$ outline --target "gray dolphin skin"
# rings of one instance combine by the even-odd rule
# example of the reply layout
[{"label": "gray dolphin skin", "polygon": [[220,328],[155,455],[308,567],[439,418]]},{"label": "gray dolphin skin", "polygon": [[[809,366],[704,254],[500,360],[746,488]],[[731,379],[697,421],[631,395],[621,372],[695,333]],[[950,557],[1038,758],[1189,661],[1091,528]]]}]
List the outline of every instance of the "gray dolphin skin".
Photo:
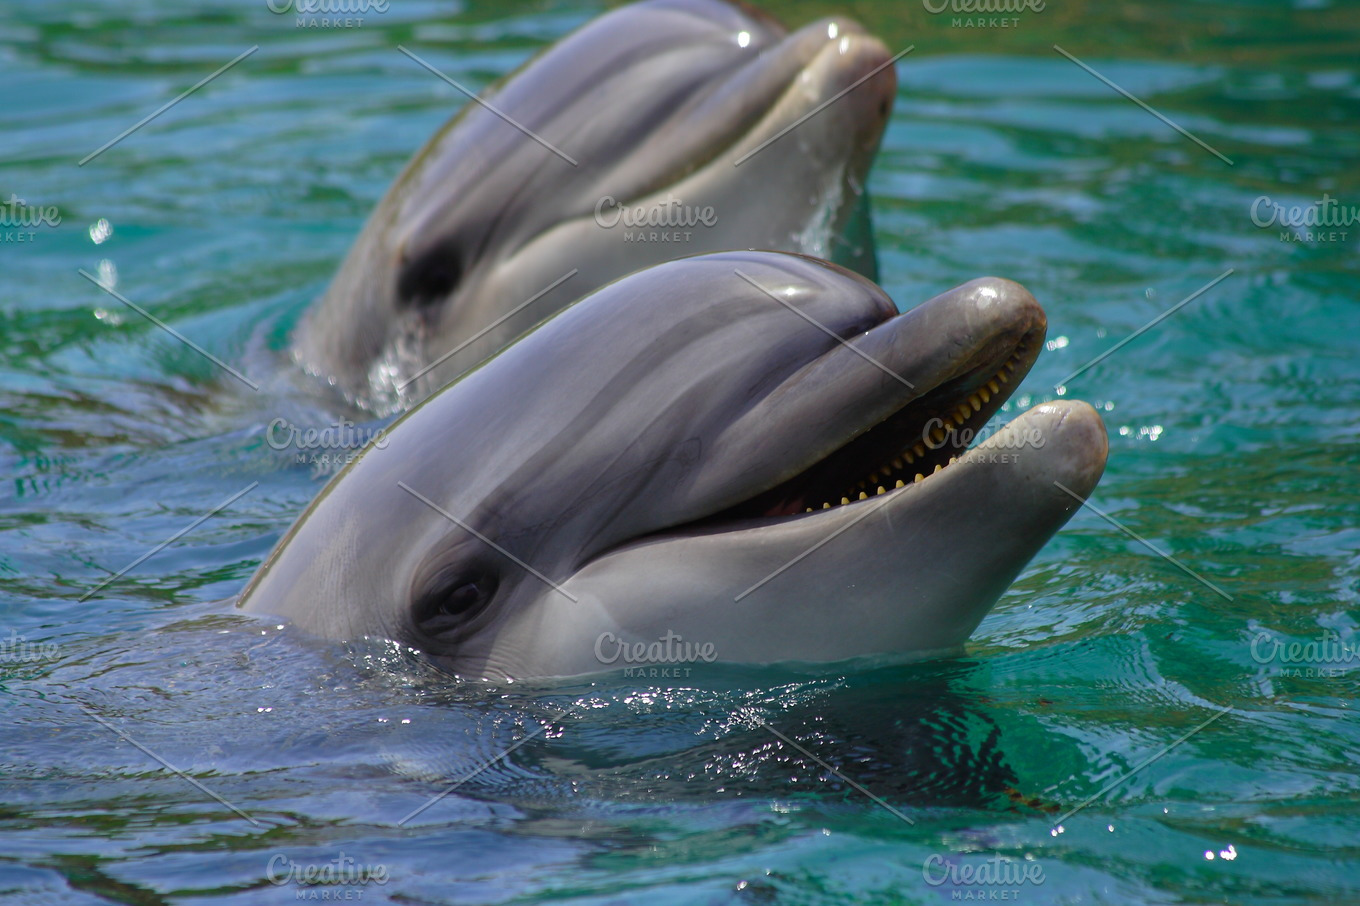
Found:
[{"label": "gray dolphin skin", "polygon": [[561,40],[486,95],[487,106],[470,102],[415,155],[377,206],[327,291],[305,316],[294,337],[293,356],[305,369],[335,384],[351,401],[382,414],[403,409],[451,380],[566,304],[633,270],[682,256],[739,247],[797,251],[845,264],[873,278],[874,259],[864,184],[894,101],[896,76],[886,47],[845,17],[822,19],[790,33],[755,9],[713,0],[654,0],[614,9]]},{"label": "gray dolphin skin", "polygon": [[618,646],[678,637],[732,663],[823,662],[866,656],[941,652],[961,645],[1019,572],[1092,491],[1104,468],[1108,442],[1101,419],[1087,403],[1042,403],[970,449],[965,449],[1026,373],[1042,346],[1047,320],[1024,288],[996,277],[974,280],[901,314],[873,282],[836,265],[789,253],[735,251],[676,260],[632,274],[575,303],[410,411],[330,482],[282,539],[242,593],[243,608],[286,618],[307,632],[339,639],[386,638],[420,649],[461,676],[496,679],[580,675],[609,669]]}]

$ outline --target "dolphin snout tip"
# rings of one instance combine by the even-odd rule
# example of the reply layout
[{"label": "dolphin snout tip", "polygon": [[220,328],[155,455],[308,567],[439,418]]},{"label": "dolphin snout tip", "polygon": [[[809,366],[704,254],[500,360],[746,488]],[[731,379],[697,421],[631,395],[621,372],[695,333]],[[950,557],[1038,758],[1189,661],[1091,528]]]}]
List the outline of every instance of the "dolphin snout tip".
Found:
[{"label": "dolphin snout tip", "polygon": [[1046,444],[1060,453],[1053,460],[1054,479],[1075,493],[1085,496],[1093,490],[1103,473],[1108,454],[1108,436],[1102,419],[1094,407],[1082,400],[1063,400],[1044,403],[1029,411]]},{"label": "dolphin snout tip", "polygon": [[855,121],[883,124],[890,115],[897,88],[897,76],[891,51],[881,40],[867,32],[855,22],[845,19],[827,19],[808,27],[827,30],[828,40],[808,66],[809,73],[821,72],[828,88],[828,96],[846,92],[842,101],[862,111]]}]

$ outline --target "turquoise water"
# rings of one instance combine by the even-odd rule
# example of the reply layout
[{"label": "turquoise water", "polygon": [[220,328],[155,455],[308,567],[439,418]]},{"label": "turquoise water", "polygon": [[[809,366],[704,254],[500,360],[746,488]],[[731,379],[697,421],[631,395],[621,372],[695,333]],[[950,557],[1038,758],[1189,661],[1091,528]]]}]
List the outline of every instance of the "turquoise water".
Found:
[{"label": "turquoise water", "polygon": [[[264,4],[76,3],[0,5],[0,195],[59,215],[1,243],[0,457],[7,480],[0,498],[0,897],[7,903],[285,903],[302,898],[432,903],[1348,902],[1360,897],[1360,731],[1352,710],[1360,675],[1345,646],[1360,644],[1358,225],[1330,230],[1255,225],[1252,205],[1360,207],[1360,8],[1327,2],[1046,4],[980,27],[918,3],[769,6],[792,25],[838,10],[858,18],[904,56],[895,111],[872,181],[882,284],[905,307],[982,273],[1024,282],[1049,311],[1049,346],[1007,411],[1056,396],[1055,384],[1219,276],[1216,285],[1066,384],[1066,393],[1099,406],[1110,430],[1110,467],[1091,502],[1119,526],[1086,509],[1034,561],[956,660],[809,676],[774,670],[710,669],[681,680],[608,679],[535,688],[456,685],[401,651],[320,643],[238,616],[225,606],[326,476],[265,443],[271,419],[318,425],[338,415],[282,359],[290,326],[323,286],[389,179],[462,99],[394,49],[404,43],[464,83],[481,87],[604,7],[575,2],[514,8],[397,1],[352,29],[304,28]],[[96,288],[83,268],[239,371],[255,391]],[[235,68],[82,166],[77,162],[217,68],[258,44]],[[370,882],[318,889],[291,882],[286,867],[344,860]],[[1207,144],[1194,143],[1053,48],[1055,44]],[[104,586],[105,581],[230,498],[228,506]]]}]

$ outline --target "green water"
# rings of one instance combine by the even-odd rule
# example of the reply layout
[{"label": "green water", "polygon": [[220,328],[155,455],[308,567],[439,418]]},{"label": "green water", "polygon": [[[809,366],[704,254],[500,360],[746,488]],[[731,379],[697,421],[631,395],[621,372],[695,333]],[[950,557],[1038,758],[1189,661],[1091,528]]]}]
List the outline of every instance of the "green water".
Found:
[{"label": "green water", "polygon": [[[322,890],[269,882],[271,866],[353,859],[386,879],[323,892],[400,903],[1352,902],[1360,899],[1360,733],[1352,709],[1360,674],[1341,646],[1360,645],[1360,408],[1357,225],[1312,233],[1253,223],[1253,204],[1360,206],[1360,7],[1353,3],[1046,3],[980,28],[920,4],[768,4],[791,25],[837,11],[859,19],[903,57],[896,109],[871,181],[882,284],[904,308],[974,276],[993,273],[1023,282],[1047,308],[1050,345],[1003,416],[1054,396],[1057,383],[1221,275],[1213,287],[1067,383],[1066,394],[1095,403],[1110,429],[1110,466],[1091,503],[1073,519],[1006,594],[958,660],[807,677],[774,670],[714,670],[683,680],[607,680],[533,689],[455,686],[403,653],[320,644],[240,617],[224,606],[325,478],[264,443],[272,418],[323,424],[331,415],[278,352],[393,175],[462,98],[395,50],[403,43],[466,84],[481,87],[604,8],[575,2],[509,7],[396,1],[351,29],[301,28],[263,3],[77,2],[0,5],[0,197],[60,212],[21,241],[0,230],[0,456],[6,480],[0,499],[0,899],[7,903],[282,903]],[[259,385],[254,391],[96,288],[79,270],[105,281]],[[79,160],[255,45],[239,65],[82,166]],[[1010,859],[1007,884],[944,878],[943,861],[983,868]],[[220,513],[96,591],[107,579],[248,486]],[[1197,144],[1054,49],[1055,45],[1192,134]],[[524,738],[515,751],[407,821],[440,791]],[[1326,638],[1324,651],[1273,647]]]}]

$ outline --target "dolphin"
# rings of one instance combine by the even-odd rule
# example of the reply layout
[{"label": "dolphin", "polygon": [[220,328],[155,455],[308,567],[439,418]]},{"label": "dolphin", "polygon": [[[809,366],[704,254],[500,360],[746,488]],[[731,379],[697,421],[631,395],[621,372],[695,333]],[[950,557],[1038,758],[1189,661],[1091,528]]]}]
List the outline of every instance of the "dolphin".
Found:
[{"label": "dolphin", "polygon": [[789,33],[762,12],[718,0],[653,0],[612,10],[568,36],[515,73],[479,103],[469,103],[419,150],[377,205],[326,292],[301,320],[293,339],[293,356],[307,371],[327,378],[353,402],[382,414],[408,407],[573,300],[633,270],[677,257],[737,247],[797,251],[847,264],[873,278],[874,259],[864,182],[891,110],[897,79],[886,47],[848,18],[826,18]]},{"label": "dolphin", "polygon": [[619,656],[664,641],[669,656],[747,663],[828,662],[863,657],[931,654],[959,647],[1025,565],[1091,492],[1103,471],[1108,445],[1100,416],[1085,402],[1041,403],[969,449],[1037,357],[1047,327],[1043,310],[1023,287],[999,278],[976,279],[902,313],[872,281],[834,264],[786,252],[732,251],[669,261],[618,280],[570,306],[401,417],[324,488],[259,568],[239,599],[244,609],[285,617],[304,631],[338,639],[383,638],[419,649],[459,676],[495,679],[583,675],[624,666]]}]

